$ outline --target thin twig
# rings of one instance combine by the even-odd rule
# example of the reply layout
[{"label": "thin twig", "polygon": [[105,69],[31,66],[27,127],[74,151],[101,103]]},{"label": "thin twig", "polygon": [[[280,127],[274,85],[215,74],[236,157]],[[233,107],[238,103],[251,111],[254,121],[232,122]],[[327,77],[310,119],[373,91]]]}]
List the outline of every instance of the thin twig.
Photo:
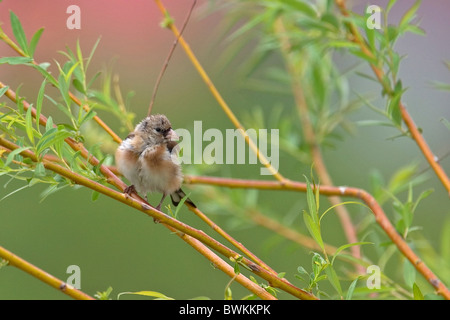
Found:
[{"label": "thin twig", "polygon": [[[168,66],[168,65],[173,53],[174,52],[179,40],[179,37],[176,37],[175,41],[174,41],[167,57],[164,63],[162,70],[161,70],[154,87],[152,96],[150,104],[148,110],[147,116],[150,116],[159,86],[163,76]],[[187,15],[180,31],[180,36],[182,35],[190,19],[190,17],[194,8],[196,4],[197,0],[194,0]]]},{"label": "thin twig", "polygon": [[0,247],[0,257],[8,261],[8,265],[13,266],[23,271],[24,271],[52,287],[73,298],[79,300],[96,300],[85,293],[69,285],[63,281],[57,278],[23,259],[1,246]]},{"label": "thin twig", "polygon": [[[450,179],[445,172],[439,162],[438,159],[431,150],[423,136],[415,124],[412,118],[408,112],[403,102],[399,101],[399,106],[402,118],[408,128],[412,138],[416,143],[427,161],[447,191],[450,197]],[[351,40],[355,43],[358,44],[362,52],[370,58],[375,58],[372,52],[368,47],[355,25],[351,22],[347,22],[351,36]],[[380,67],[370,62],[370,66],[381,85],[385,87],[385,82],[383,79],[385,75],[384,71]],[[336,4],[343,16],[347,17],[351,16],[347,8],[344,0],[336,0]],[[384,88],[385,92],[390,92],[391,88]]]},{"label": "thin twig", "polygon": [[[291,60],[291,44],[289,40],[285,35],[286,31],[281,17],[276,20],[275,27],[275,32],[278,33],[281,45],[281,50],[286,63],[286,67],[291,78],[292,88],[301,123],[301,126],[306,143],[310,150],[315,171],[316,171],[320,180],[321,184],[325,185],[332,186],[333,182],[327,168],[317,141],[316,134],[310,120],[308,106],[303,91],[302,85],[300,82],[300,75],[296,72]],[[355,227],[353,224],[348,211],[344,206],[336,206],[343,201],[337,196],[331,196],[328,198],[331,204],[336,207],[336,211],[345,235],[349,243],[354,243],[358,241]],[[361,259],[360,246],[352,246],[350,249],[354,258]],[[357,264],[355,269],[361,274],[365,272],[363,267]]]},{"label": "thin twig", "polygon": [[[439,279],[414,252],[390,222],[383,210],[372,195],[366,191],[358,188],[342,186],[337,187],[333,186],[320,186],[319,193],[328,196],[345,196],[360,199],[368,206],[374,215],[377,223],[397,247],[398,249],[427,280],[435,288],[437,293],[450,300],[450,292],[445,285]],[[185,183],[190,184],[203,184],[234,188],[249,188],[267,190],[286,190],[306,192],[307,186],[305,183],[290,181],[282,183],[275,181],[234,179],[230,178],[199,176],[185,176]]]},{"label": "thin twig", "polygon": [[[114,141],[120,144],[121,140],[119,136],[96,115],[93,118],[99,125],[105,131],[111,136]],[[0,39],[4,41],[7,44],[15,51],[20,55],[24,57],[28,57],[28,55],[8,37],[5,33],[1,32],[0,35]],[[75,103],[80,107],[82,107],[87,113],[90,109],[87,104],[83,104],[80,99],[77,98],[74,94],[69,91],[68,93],[71,100]],[[38,66],[39,65],[34,59],[30,62],[34,65]],[[51,76],[56,83],[56,80],[50,73],[49,76],[50,78]]]},{"label": "thin twig", "polygon": [[[88,178],[52,162],[44,159],[41,161],[45,168],[58,174],[78,184],[98,192],[138,210],[148,215],[154,219],[164,225],[175,229],[182,234],[186,234],[198,240],[205,245],[217,251],[230,259],[237,261],[238,260],[254,273],[269,282],[271,286],[278,288],[300,299],[318,299],[313,295],[289,283],[286,279],[282,279],[237,253],[211,237],[202,231],[194,228],[157,210],[150,206],[121,192],[116,191]],[[0,138],[0,145],[10,150],[17,150],[19,146],[1,137]],[[29,150],[25,150],[19,153],[22,156],[30,159],[34,162],[40,161],[35,154]]]},{"label": "thin twig", "polygon": [[[257,146],[247,133],[242,125],[223,98],[202,66],[196,57],[188,44],[181,35],[176,26],[172,22],[168,26],[172,31],[184,50],[190,60],[199,74],[226,115],[244,138],[252,151],[256,154],[260,161],[278,181],[283,181],[287,180],[274,168],[263,154],[262,154]],[[168,12],[160,0],[155,0],[156,3],[161,12],[164,17],[169,16]]]},{"label": "thin twig", "polygon": [[[189,209],[197,215],[217,232],[237,248],[246,254],[256,263],[267,271],[271,273],[276,277],[277,273],[250,251],[219,227],[198,209],[187,205]],[[99,165],[99,160],[89,153],[81,143],[78,143],[69,137],[64,140],[75,151],[81,151],[81,155],[89,162],[93,165]],[[123,191],[126,187],[125,183],[116,176],[107,166],[101,165],[100,170],[112,185]],[[13,101],[17,104],[18,98],[12,89],[7,89],[4,95]],[[26,101],[22,99],[22,104],[26,112],[31,107],[31,113],[34,118],[36,117],[36,110]],[[137,194],[132,194],[132,197],[141,202],[147,206],[152,206]],[[47,122],[47,118],[41,113],[39,121],[41,125],[46,126]],[[0,83],[0,88],[6,87],[1,81]],[[45,160],[48,160],[48,157],[44,157]],[[54,158],[51,162],[55,162]]]}]

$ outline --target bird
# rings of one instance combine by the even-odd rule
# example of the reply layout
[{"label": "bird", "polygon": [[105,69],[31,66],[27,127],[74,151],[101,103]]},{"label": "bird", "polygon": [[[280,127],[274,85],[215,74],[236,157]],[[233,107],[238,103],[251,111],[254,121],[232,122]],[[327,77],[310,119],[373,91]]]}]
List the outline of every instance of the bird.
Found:
[{"label": "bird", "polygon": [[[166,116],[161,114],[155,114],[148,116],[136,125],[135,129],[120,144],[115,153],[115,158],[117,169],[131,184],[124,189],[124,193],[129,195],[134,192],[144,194],[147,200],[147,193],[158,192],[162,193],[162,197],[160,203],[155,207],[158,211],[167,195],[170,195],[173,204],[177,206],[186,195],[181,188],[183,177],[181,166],[178,160],[178,156],[179,146],[177,142],[179,138],[173,129],[170,122]],[[196,208],[196,206],[191,199],[186,198],[185,202]]]}]

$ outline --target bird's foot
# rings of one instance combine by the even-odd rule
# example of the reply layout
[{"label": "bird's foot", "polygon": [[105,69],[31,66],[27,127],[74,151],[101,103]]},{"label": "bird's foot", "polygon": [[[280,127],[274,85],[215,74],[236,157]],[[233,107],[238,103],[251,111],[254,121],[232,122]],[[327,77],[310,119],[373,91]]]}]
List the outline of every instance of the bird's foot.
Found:
[{"label": "bird's foot", "polygon": [[129,185],[131,186],[127,186],[124,190],[123,193],[127,196],[131,196],[132,193],[136,193],[137,194],[136,190],[134,185]]}]

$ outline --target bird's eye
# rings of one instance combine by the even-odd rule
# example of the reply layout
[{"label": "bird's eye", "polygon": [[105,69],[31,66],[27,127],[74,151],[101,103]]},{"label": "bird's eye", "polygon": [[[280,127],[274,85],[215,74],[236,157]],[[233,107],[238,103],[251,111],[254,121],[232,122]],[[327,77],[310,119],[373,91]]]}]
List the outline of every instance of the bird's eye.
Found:
[{"label": "bird's eye", "polygon": [[161,132],[161,128],[157,127],[155,130],[158,132]]}]

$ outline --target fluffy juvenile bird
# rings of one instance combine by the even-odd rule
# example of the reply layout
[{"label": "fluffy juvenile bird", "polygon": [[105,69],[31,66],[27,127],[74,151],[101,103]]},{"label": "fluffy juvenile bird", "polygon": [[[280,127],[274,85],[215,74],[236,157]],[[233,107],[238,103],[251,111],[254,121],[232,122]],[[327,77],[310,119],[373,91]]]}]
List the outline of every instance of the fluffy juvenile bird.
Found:
[{"label": "fluffy juvenile bird", "polygon": [[[132,184],[123,191],[128,194],[136,191],[143,194],[147,197],[147,192],[159,192],[163,194],[162,198],[156,209],[160,210],[161,205],[166,196],[170,195],[174,205],[177,206],[185,194],[180,188],[182,183],[183,178],[180,165],[177,159],[177,143],[178,137],[172,128],[169,120],[163,115],[158,114],[149,116],[143,120],[136,126],[134,131],[130,133],[118,148],[115,155],[117,168]],[[195,204],[188,198],[184,201],[195,207]]]}]

